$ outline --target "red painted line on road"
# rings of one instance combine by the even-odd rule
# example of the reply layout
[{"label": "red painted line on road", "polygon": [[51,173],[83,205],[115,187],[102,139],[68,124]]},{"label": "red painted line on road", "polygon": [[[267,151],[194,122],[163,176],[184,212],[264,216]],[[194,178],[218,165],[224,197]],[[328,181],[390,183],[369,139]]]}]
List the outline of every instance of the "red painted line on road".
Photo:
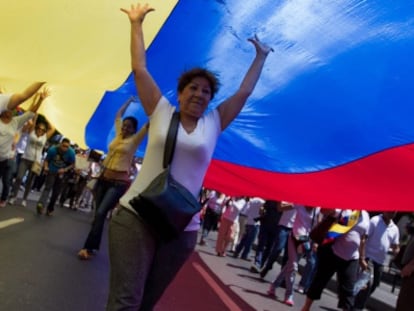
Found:
[{"label": "red painted line on road", "polygon": [[242,311],[242,309],[228,296],[224,290],[222,290],[220,286],[209,274],[202,266],[196,263],[193,263],[194,268],[196,269],[208,284],[219,297],[224,304],[232,311]]}]

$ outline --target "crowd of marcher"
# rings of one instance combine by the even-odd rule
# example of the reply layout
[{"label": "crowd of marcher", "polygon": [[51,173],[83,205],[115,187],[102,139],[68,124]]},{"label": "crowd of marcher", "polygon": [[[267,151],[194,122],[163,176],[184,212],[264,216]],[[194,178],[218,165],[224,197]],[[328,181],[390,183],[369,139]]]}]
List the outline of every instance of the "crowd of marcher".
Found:
[{"label": "crowd of marcher", "polygon": [[[275,300],[279,291],[284,287],[284,298],[280,300],[290,306],[294,306],[294,292],[306,295],[306,301],[301,310],[310,310],[313,301],[321,298],[322,291],[336,272],[338,283],[338,308],[345,310],[364,310],[371,295],[380,284],[384,269],[394,266],[403,256],[398,256],[400,251],[400,242],[411,247],[407,251],[403,251],[405,260],[400,266],[403,274],[413,264],[409,260],[414,238],[414,216],[406,213],[412,219],[404,225],[400,236],[400,229],[394,222],[398,212],[369,213],[355,210],[333,210],[284,202],[272,201],[246,197],[229,197],[212,189],[204,193],[200,246],[207,245],[208,232],[217,230],[216,251],[218,257],[230,256],[253,262],[249,271],[259,274],[263,280],[276,262],[279,262],[281,266],[279,275],[272,281],[266,294]],[[336,233],[334,238],[329,238],[319,245],[311,239],[310,232],[327,216],[336,217],[338,224],[345,228]],[[407,279],[403,278],[403,287],[398,302],[400,310],[405,310],[407,295]],[[295,283],[300,259],[305,261],[299,282]]]}]

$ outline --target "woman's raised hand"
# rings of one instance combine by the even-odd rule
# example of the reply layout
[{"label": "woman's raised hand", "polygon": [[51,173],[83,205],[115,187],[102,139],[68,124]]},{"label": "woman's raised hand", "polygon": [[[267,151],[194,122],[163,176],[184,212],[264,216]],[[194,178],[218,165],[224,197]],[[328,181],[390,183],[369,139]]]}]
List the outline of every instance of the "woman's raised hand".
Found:
[{"label": "woman's raised hand", "polygon": [[136,6],[132,4],[129,10],[127,9],[121,8],[120,10],[128,15],[129,19],[131,23],[137,22],[142,23],[145,18],[146,14],[150,12],[155,10],[154,8],[150,7],[148,3],[147,3],[143,5],[139,3],[138,2]]},{"label": "woman's raised hand", "polygon": [[40,98],[42,100],[43,100],[48,97],[49,97],[51,93],[50,94],[50,89],[45,87],[42,91],[39,92]]},{"label": "woman's raised hand", "polygon": [[248,39],[255,47],[256,48],[256,52],[257,54],[261,54],[266,56],[269,52],[273,52],[275,50],[269,46],[263,43],[258,39],[257,35],[256,35],[253,37]]}]

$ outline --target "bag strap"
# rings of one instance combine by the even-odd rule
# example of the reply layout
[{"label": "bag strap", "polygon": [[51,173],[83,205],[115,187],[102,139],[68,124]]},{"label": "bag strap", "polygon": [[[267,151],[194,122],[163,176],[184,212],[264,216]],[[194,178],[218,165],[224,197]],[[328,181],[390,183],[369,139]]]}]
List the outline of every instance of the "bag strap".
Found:
[{"label": "bag strap", "polygon": [[165,145],[164,150],[163,168],[167,168],[170,164],[172,160],[175,148],[177,135],[178,131],[178,127],[180,119],[180,113],[176,111],[175,111],[172,116],[170,123]]},{"label": "bag strap", "polygon": [[310,230],[312,230],[314,226],[316,214],[316,209],[314,206],[313,211],[313,213],[312,218]]}]

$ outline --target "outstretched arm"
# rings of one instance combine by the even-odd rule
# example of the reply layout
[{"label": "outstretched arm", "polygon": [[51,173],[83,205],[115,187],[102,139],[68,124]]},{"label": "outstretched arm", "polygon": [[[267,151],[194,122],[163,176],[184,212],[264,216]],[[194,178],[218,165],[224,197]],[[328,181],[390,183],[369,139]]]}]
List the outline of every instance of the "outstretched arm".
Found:
[{"label": "outstretched arm", "polygon": [[47,140],[48,139],[50,139],[52,137],[56,130],[55,126],[48,120],[47,121],[48,125],[48,129],[46,133]]},{"label": "outstretched arm", "polygon": [[218,110],[220,115],[222,130],[224,130],[236,117],[239,113],[243,107],[247,99],[253,91],[262,71],[266,58],[270,51],[274,51],[270,47],[264,44],[255,36],[255,37],[248,39],[254,46],[256,50],[256,55],[241,84],[239,88],[236,93],[219,105]]},{"label": "outstretched arm", "polygon": [[122,117],[124,114],[126,110],[130,104],[130,103],[134,101],[134,97],[132,95],[119,109],[116,114],[115,120],[118,120],[116,119],[122,118]]},{"label": "outstretched arm", "polygon": [[149,122],[148,122],[144,124],[137,133],[137,139],[140,143],[147,134],[149,127]]},{"label": "outstretched arm", "polygon": [[12,95],[9,102],[7,107],[10,111],[14,109],[19,105],[34,95],[46,82],[35,82],[24,90],[22,93],[16,93]]},{"label": "outstretched arm", "polygon": [[37,93],[33,99],[32,103],[29,108],[28,110],[33,112],[36,113],[43,102],[49,95],[50,97],[50,91],[48,88],[44,88],[41,92]]},{"label": "outstretched arm", "polygon": [[151,115],[156,105],[161,97],[161,92],[158,86],[148,71],[146,63],[146,56],[143,33],[142,25],[147,13],[155,10],[147,4],[143,5],[139,4],[135,5],[131,5],[130,9],[121,9],[121,11],[127,14],[129,18],[131,26],[131,44],[130,48],[131,56],[131,64],[138,93],[140,100],[147,115]]},{"label": "outstretched arm", "polygon": [[21,130],[22,133],[29,133],[33,131],[34,131],[37,121],[38,116],[37,112],[33,119],[27,121]]}]

